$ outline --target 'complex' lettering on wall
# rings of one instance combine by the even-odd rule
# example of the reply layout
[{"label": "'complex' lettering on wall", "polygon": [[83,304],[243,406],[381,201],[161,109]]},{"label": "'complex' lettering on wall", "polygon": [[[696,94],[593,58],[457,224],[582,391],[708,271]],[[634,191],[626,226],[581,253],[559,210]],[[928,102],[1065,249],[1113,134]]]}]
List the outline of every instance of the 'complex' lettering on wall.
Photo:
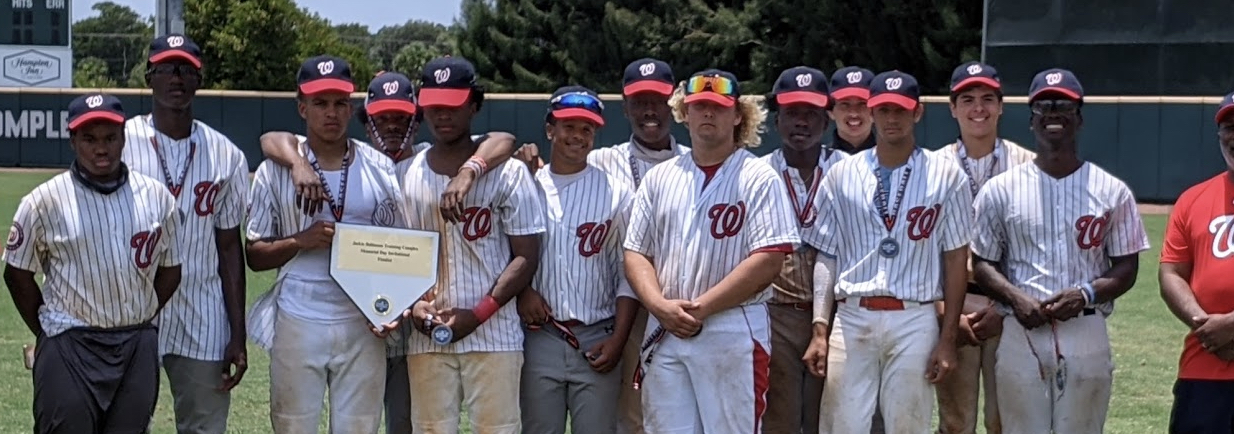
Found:
[{"label": "'complex' lettering on wall", "polygon": [[69,135],[67,130],[68,120],[68,112],[64,110],[58,111],[58,117],[56,111],[26,110],[16,111],[4,110],[0,118],[0,138],[23,138],[28,139],[41,138],[58,139],[62,138],[67,139]]}]

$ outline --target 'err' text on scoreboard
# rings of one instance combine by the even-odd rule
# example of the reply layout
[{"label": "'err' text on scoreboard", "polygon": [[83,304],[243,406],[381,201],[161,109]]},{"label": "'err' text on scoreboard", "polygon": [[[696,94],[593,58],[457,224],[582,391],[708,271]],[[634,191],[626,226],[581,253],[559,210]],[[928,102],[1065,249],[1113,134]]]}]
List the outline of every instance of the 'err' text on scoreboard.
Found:
[{"label": "'err' text on scoreboard", "polygon": [[[46,9],[57,9],[62,10],[66,8],[66,0],[43,0]],[[12,8],[18,9],[27,8],[34,8],[35,0],[11,0]]]}]

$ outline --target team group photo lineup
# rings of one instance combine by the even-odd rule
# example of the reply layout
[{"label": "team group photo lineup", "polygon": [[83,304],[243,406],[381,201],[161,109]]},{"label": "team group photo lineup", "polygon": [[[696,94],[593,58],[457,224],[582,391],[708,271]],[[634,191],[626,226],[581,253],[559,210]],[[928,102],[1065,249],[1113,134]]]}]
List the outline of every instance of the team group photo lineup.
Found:
[{"label": "team group photo lineup", "polygon": [[[150,433],[157,406],[168,406],[176,434],[238,433],[228,415],[249,402],[232,396],[268,376],[257,404],[269,420],[256,432],[356,434],[608,434],[958,434],[1090,434],[1106,432],[1116,388],[1113,336],[1139,333],[1108,326],[1117,302],[1139,283],[1187,330],[1174,336],[1175,371],[1154,374],[1171,382],[1170,412],[1157,416],[1172,434],[1234,434],[1234,92],[1220,97],[1202,149],[1225,165],[1177,197],[1162,234],[1147,230],[1136,195],[1124,180],[1084,157],[1085,77],[1046,62],[1029,78],[1027,96],[1006,94],[997,65],[972,60],[954,65],[948,83],[921,83],[911,70],[799,66],[780,70],[768,93],[751,92],[726,64],[686,72],[655,56],[626,59],[618,96],[568,82],[536,102],[537,137],[474,128],[489,103],[477,65],[461,54],[434,57],[418,69],[361,75],[346,56],[331,52],[301,59],[293,89],[301,130],[263,130],[259,137],[230,137],[193,115],[210,56],[185,33],[149,37],[140,108],[104,88],[66,95],[69,168],[19,196],[4,254],[4,281],[29,335],[30,408],[8,432],[60,433]],[[919,133],[929,91],[945,85],[947,116],[960,132],[950,143],[927,143]],[[1005,109],[1026,104],[1028,131],[1032,142],[1015,143],[999,127]],[[604,128],[632,131],[622,143],[599,143]],[[250,271],[276,274],[271,286],[250,287]],[[261,162],[252,166],[238,143],[260,144]],[[1160,265],[1155,281],[1140,276],[1141,260]],[[270,363],[250,366],[259,350]],[[774,137],[778,149],[756,152]]]}]

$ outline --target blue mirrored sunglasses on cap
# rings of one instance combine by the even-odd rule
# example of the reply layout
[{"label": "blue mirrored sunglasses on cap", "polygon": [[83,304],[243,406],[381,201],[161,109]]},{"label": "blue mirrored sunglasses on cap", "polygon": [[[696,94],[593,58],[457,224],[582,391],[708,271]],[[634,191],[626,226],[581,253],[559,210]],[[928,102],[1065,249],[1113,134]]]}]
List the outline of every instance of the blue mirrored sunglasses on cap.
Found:
[{"label": "blue mirrored sunglasses on cap", "polygon": [[601,100],[589,94],[578,92],[572,92],[560,95],[554,98],[550,102],[551,110],[557,110],[573,108],[580,108],[595,112],[601,112],[604,106]]}]

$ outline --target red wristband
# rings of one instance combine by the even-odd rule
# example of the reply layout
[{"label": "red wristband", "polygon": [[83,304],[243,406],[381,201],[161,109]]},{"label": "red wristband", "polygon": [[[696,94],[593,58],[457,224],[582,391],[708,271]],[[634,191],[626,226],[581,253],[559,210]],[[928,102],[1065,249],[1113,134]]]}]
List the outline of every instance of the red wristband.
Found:
[{"label": "red wristband", "polygon": [[500,306],[494,297],[490,295],[484,297],[479,304],[477,304],[473,311],[480,323],[484,323],[499,310]]}]

